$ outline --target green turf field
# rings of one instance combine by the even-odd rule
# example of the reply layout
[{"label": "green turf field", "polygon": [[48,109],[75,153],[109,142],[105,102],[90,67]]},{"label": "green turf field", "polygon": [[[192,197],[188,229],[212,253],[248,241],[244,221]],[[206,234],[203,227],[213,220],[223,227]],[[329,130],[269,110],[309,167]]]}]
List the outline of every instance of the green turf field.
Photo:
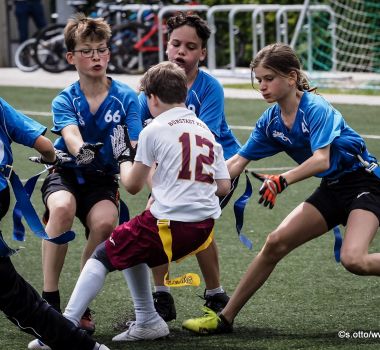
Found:
[{"label": "green turf field", "polygon": [[[268,281],[247,304],[235,320],[234,333],[221,336],[195,336],[181,330],[181,324],[184,319],[201,314],[203,282],[199,288],[189,287],[172,290],[177,309],[177,320],[170,323],[171,337],[167,340],[126,344],[112,344],[111,339],[118,331],[113,328],[119,321],[133,316],[132,304],[126,284],[120,272],[115,272],[109,275],[104,289],[91,306],[95,311],[97,327],[95,338],[115,349],[201,349],[209,350],[262,349],[379,349],[380,341],[379,311],[380,307],[380,284],[378,278],[356,276],[349,273],[339,264],[335,262],[333,254],[333,233],[329,233],[299,248],[282,261]],[[263,244],[266,236],[284,218],[286,214],[309,194],[319,181],[312,179],[290,186],[278,199],[274,210],[269,210],[257,204],[259,182],[252,180],[255,193],[247,207],[243,231],[253,241],[254,247],[251,252],[237,240],[233,211],[233,203],[244,190],[245,181],[242,177],[237,191],[218,222],[215,231],[220,253],[221,279],[224,287],[230,295],[248,265]],[[40,240],[28,231],[26,241],[20,244],[11,240],[12,222],[9,213],[2,223],[1,228],[8,243],[13,247],[22,246],[26,248],[12,259],[18,271],[40,292],[42,283]],[[366,140],[370,151],[380,158],[380,124],[379,107],[338,105],[349,124],[362,134],[370,136]],[[0,87],[0,95],[19,110],[49,112],[51,100],[59,90]],[[78,236],[70,246],[61,280],[62,307],[64,307],[78,277],[80,256],[84,241],[82,228],[76,220],[74,228]],[[234,126],[252,126],[267,106],[264,101],[226,100],[226,108],[229,123]],[[0,313],[0,348],[8,350],[25,349],[32,337],[21,332]],[[41,170],[41,166],[29,162],[26,158],[34,152],[14,144],[15,168],[21,178],[27,178]],[[280,155],[271,159],[249,164],[251,168],[282,167],[293,167],[293,162],[285,156]],[[145,207],[146,193],[131,196],[122,191],[123,199],[127,201],[132,215],[138,214]],[[200,272],[195,258],[189,258],[180,264],[171,266],[172,275],[188,272]],[[42,213],[42,203],[39,189],[40,182],[32,198],[37,212]],[[248,137],[250,130],[235,129],[235,133],[243,144]],[[380,251],[380,238],[376,236],[370,251]],[[33,117],[50,128],[51,122],[50,117]],[[339,338],[338,331],[350,332],[351,338]],[[367,337],[369,331],[376,332],[377,337]],[[49,131],[48,136],[54,138]]]}]

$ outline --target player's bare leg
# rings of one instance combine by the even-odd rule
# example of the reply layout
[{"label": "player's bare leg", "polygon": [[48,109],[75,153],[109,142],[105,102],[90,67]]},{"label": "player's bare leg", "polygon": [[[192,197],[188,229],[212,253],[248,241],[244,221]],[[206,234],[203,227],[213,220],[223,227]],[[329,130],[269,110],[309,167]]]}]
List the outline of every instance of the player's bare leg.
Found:
[{"label": "player's bare leg", "polygon": [[[81,262],[81,271],[84,266],[98,245],[108,239],[112,231],[116,226],[118,218],[118,212],[117,208],[113,202],[109,200],[101,200],[93,206],[87,215],[86,224],[89,230],[89,236],[82,253]],[[95,330],[95,324],[93,320],[93,316],[90,309],[88,307],[82,316],[80,323],[80,327],[85,330],[91,335]]]},{"label": "player's bare leg", "polygon": [[220,276],[218,256],[218,251],[217,246],[214,239],[211,244],[204,250],[196,254],[197,260],[206,284],[206,289],[211,290],[220,287]]},{"label": "player's bare leg", "polygon": [[328,228],[324,219],[318,210],[310,204],[306,203],[302,203],[296,207],[272,233],[268,235],[266,242],[257,256],[253,259],[246,272],[243,276],[225,308],[223,309],[222,313],[226,320],[231,323],[241,309],[252,296],[267,280],[279,261],[290,252],[297,247],[327,232]]},{"label": "player's bare leg", "polygon": [[116,226],[118,218],[118,211],[115,205],[112,201],[108,200],[102,200],[94,205],[91,209],[87,216],[87,225],[90,231],[90,233],[85,247],[82,254],[81,265],[82,269],[86,262],[92,254],[97,246],[104,241],[109,237],[112,231]]},{"label": "player's bare leg", "polygon": [[379,222],[376,216],[371,212],[360,209],[356,209],[351,212],[347,222],[345,236],[341,251],[341,261],[343,266],[349,271],[358,275],[380,275],[380,253],[368,253],[369,246],[378,231],[379,226]]},{"label": "player's bare leg", "polygon": [[[59,283],[59,279],[63,266],[68,246],[67,244],[59,245],[46,241],[42,241],[42,262],[44,283],[43,288],[43,297],[56,309],[60,311]],[[55,237],[71,229],[76,211],[76,202],[74,196],[67,191],[58,191],[48,196],[47,205],[49,209],[49,219],[46,226],[46,231],[49,237]]]}]

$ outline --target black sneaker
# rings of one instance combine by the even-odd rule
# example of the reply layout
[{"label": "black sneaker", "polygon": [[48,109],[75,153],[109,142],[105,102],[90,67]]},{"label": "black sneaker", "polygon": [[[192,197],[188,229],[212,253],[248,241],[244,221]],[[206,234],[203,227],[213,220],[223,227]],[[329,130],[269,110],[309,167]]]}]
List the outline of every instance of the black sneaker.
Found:
[{"label": "black sneaker", "polygon": [[95,323],[94,323],[92,315],[94,312],[87,308],[81,318],[80,321],[79,327],[84,330],[90,335],[92,335],[95,331]]},{"label": "black sneaker", "polygon": [[218,293],[211,296],[210,295],[206,295],[206,291],[205,289],[204,296],[205,302],[204,306],[205,306],[214,311],[217,313],[221,312],[227,304],[229,300],[229,296],[224,292],[222,293]]},{"label": "black sneaker", "polygon": [[154,292],[153,295],[154,305],[157,312],[166,322],[176,319],[176,311],[175,307],[174,300],[171,294],[167,292]]}]

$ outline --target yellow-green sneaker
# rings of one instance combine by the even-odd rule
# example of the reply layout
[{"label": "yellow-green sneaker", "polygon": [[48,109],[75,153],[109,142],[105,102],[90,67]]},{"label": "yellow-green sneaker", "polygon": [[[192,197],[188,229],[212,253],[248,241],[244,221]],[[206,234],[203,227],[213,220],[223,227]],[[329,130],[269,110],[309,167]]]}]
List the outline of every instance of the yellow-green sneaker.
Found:
[{"label": "yellow-green sneaker", "polygon": [[232,333],[233,329],[232,325],[221,315],[219,315],[212,310],[206,307],[201,308],[206,313],[202,317],[185,320],[182,324],[182,328],[198,334],[205,334],[228,333]]}]

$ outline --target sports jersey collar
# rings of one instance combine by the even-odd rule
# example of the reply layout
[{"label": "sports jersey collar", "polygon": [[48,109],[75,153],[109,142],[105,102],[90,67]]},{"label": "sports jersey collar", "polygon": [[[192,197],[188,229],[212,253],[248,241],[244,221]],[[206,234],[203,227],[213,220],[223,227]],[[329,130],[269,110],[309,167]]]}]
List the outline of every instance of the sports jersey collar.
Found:
[{"label": "sports jersey collar", "polygon": [[174,107],[162,113],[153,119],[157,119],[162,120],[167,118],[178,119],[186,117],[197,118],[194,113],[185,107]]},{"label": "sports jersey collar", "polygon": [[[77,94],[77,95],[81,95],[84,96],[83,92],[80,87],[80,80],[77,80],[74,84],[75,90]],[[108,79],[111,83],[109,88],[108,95],[109,95],[114,92],[115,86],[115,82],[111,77],[107,76],[107,81]]]},{"label": "sports jersey collar", "polygon": [[198,72],[196,77],[193,83],[189,89],[188,89],[189,91],[194,90],[196,90],[197,86],[199,85],[201,80],[202,80],[202,78],[205,73],[200,69],[198,69]]}]

